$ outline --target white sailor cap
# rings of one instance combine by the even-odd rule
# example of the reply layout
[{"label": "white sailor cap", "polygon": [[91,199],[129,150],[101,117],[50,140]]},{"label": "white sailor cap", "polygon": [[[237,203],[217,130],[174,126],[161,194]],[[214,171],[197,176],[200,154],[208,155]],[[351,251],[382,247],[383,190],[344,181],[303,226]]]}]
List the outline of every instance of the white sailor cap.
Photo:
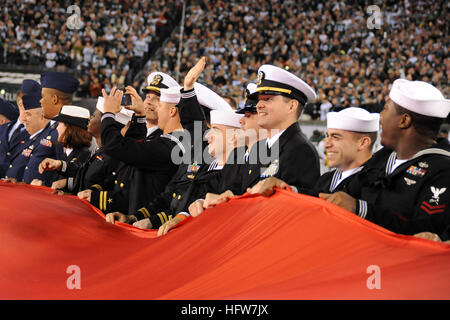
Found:
[{"label": "white sailor cap", "polygon": [[210,121],[211,125],[216,124],[229,126],[239,128],[241,127],[239,121],[243,116],[244,115],[240,114],[235,113],[232,109],[230,110],[211,110],[210,115],[211,119]]},{"label": "white sailor cap", "polygon": [[[115,114],[115,120],[120,123],[124,125],[126,125],[131,119],[134,113],[134,111],[126,109],[127,108],[122,107],[121,111],[119,113]],[[97,101],[96,108],[98,110],[103,114],[104,112],[104,98],[101,96],[99,96]]]},{"label": "white sailor cap", "polygon": [[63,105],[58,115],[51,120],[53,120],[65,123],[70,124],[86,129],[88,125],[90,117],[90,113],[88,109],[83,107],[70,105]]},{"label": "white sailor cap", "polygon": [[350,107],[342,110],[338,112],[327,112],[327,129],[339,129],[348,131],[361,132],[377,132],[379,129],[379,121],[380,117],[379,113],[370,113],[366,110],[361,108],[355,107]]},{"label": "white sailor cap", "polygon": [[390,91],[389,96],[392,101],[404,108],[419,114],[432,117],[442,118],[446,118],[450,111],[450,100],[445,98],[441,92],[437,88],[430,84],[422,81],[411,81],[404,79],[396,79],[394,82]]},{"label": "white sailor cap", "polygon": [[194,83],[194,88],[199,104],[211,110],[233,110],[229,104],[221,97],[216,93],[207,87],[197,82]]},{"label": "white sailor cap", "polygon": [[281,68],[271,65],[265,64],[258,69],[257,87],[255,91],[259,94],[276,95],[283,95],[298,100],[303,107],[307,103],[313,103],[316,99],[316,93],[308,84],[301,79],[290,72]]},{"label": "white sailor cap", "polygon": [[179,84],[169,75],[165,73],[161,72],[152,72],[147,78],[147,86],[143,89],[141,90],[145,93],[153,92],[159,94],[160,94],[160,90],[164,88],[164,89],[172,87],[179,87]]},{"label": "white sailor cap", "polygon": [[178,104],[181,98],[181,87],[172,87],[165,89],[161,89],[160,101],[172,104]]}]

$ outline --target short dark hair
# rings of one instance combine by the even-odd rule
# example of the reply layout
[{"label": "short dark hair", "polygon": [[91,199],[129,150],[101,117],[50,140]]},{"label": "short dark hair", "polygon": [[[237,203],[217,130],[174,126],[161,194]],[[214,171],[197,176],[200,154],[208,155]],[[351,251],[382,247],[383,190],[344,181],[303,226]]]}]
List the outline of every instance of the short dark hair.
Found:
[{"label": "short dark hair", "polygon": [[225,99],[228,99],[228,101],[230,105],[233,108],[231,109],[235,109],[237,108],[237,104],[235,99],[233,97],[225,95],[220,96]]},{"label": "short dark hair", "polygon": [[378,133],[376,132],[353,132],[356,133],[358,135],[358,139],[359,139],[366,136],[370,138],[371,140],[370,149],[373,149],[373,147],[377,139],[378,135]]},{"label": "short dark hair", "polygon": [[89,147],[91,146],[92,139],[92,135],[86,130],[77,126],[71,124],[65,123],[66,128],[60,140],[64,147],[69,148]]},{"label": "short dark hair", "polygon": [[301,102],[294,98],[282,95],[283,100],[286,104],[287,103],[291,100],[296,100],[298,103],[297,114],[297,118],[299,118],[302,112],[304,107],[301,103]]},{"label": "short dark hair", "polygon": [[435,139],[438,137],[439,131],[444,119],[442,118],[433,117],[422,115],[402,107],[398,104],[394,103],[398,114],[407,114],[411,117],[412,121],[412,125],[419,134],[428,138]]}]

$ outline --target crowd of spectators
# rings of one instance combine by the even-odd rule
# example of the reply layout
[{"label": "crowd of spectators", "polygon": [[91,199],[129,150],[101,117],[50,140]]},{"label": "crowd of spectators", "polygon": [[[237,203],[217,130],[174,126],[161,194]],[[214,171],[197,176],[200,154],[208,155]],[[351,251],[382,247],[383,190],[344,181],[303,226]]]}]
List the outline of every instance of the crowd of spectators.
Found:
[{"label": "crowd of spectators", "polygon": [[[203,54],[209,59],[200,81],[211,87],[220,94],[229,96],[242,103],[243,89],[248,82],[254,80],[259,66],[268,62],[285,68],[298,75],[318,92],[317,104],[308,106],[305,111],[308,117],[324,120],[329,109],[366,104],[381,108],[389,91],[389,86],[395,78],[419,79],[436,85],[447,97],[449,92],[448,73],[450,67],[447,4],[444,0],[359,1],[315,0],[296,1],[258,0],[236,0],[227,1],[190,0],[187,5],[179,73],[184,75]],[[75,69],[80,77],[79,96],[97,96],[103,86],[108,89],[114,85],[134,84],[138,86],[143,84],[134,82],[136,75],[148,60],[153,61],[148,71],[159,70],[176,76],[179,45],[179,32],[172,32],[181,17],[182,1],[134,1],[120,0],[98,1],[76,1],[80,8],[83,27],[79,30],[68,29],[65,23],[68,16],[66,9],[71,5],[70,1],[57,1],[32,0],[20,3],[7,1],[0,7],[0,63],[36,65],[59,69]],[[378,5],[380,27],[371,25],[374,13],[367,10],[370,5]],[[158,56],[152,56],[164,37],[169,37]]]},{"label": "crowd of spectators", "polygon": [[107,89],[115,85],[122,87],[126,84],[132,84],[135,77],[155,50],[170,33],[182,15],[180,1],[149,0],[143,1],[119,0],[94,1],[50,0],[33,0],[21,1],[1,0],[0,5],[0,65],[14,65],[34,69],[42,69],[60,71],[70,71],[78,76],[81,84],[76,96],[83,97],[90,96],[97,97],[103,87]]},{"label": "crowd of spectators", "polygon": [[[444,0],[430,1],[278,1],[274,0],[254,1],[243,0],[221,1],[193,0],[187,11],[181,61],[181,74],[185,73],[201,55],[209,57],[209,62],[201,80],[210,85],[218,92],[242,100],[243,88],[248,81],[254,80],[259,66],[265,63],[278,65],[298,75],[315,88],[318,94],[317,103],[305,111],[312,117],[324,120],[326,112],[335,107],[358,106],[362,104],[382,106],[389,91],[389,86],[396,78],[418,79],[432,83],[448,96],[448,70],[450,69],[447,6]],[[175,72],[178,47],[178,33],[174,33],[165,47],[160,59],[152,66],[170,73]],[[368,23],[374,22],[367,10],[370,5],[379,5],[381,24],[379,29],[369,28]]]}]

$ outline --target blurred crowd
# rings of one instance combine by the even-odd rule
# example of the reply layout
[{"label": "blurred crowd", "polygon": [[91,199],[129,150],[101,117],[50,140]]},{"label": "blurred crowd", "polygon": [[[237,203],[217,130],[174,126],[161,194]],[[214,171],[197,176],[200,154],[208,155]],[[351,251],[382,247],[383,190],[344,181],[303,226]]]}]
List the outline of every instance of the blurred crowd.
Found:
[{"label": "blurred crowd", "polygon": [[[224,1],[192,0],[187,2],[180,70],[184,74],[200,56],[208,56],[208,64],[200,80],[221,94],[229,96],[242,103],[244,85],[255,78],[258,66],[269,62],[297,74],[318,92],[317,103],[304,110],[308,118],[324,120],[327,112],[332,108],[371,104],[380,109],[389,90],[389,85],[395,78],[418,79],[432,83],[445,94],[449,95],[448,72],[450,68],[447,5],[445,0],[427,1],[311,1],[240,0]],[[98,96],[102,87],[108,89],[114,85],[130,84],[139,87],[134,78],[148,60],[154,60],[150,69],[176,74],[179,45],[179,32],[172,32],[180,19],[182,5],[181,1],[146,1],[136,2],[121,0],[97,1],[76,1],[81,11],[82,29],[70,31],[65,24],[68,16],[66,9],[71,5],[70,1],[54,1],[33,0],[24,2],[2,1],[0,12],[0,64],[31,65],[58,69],[76,69],[81,84],[77,96]],[[377,5],[380,10],[380,20],[370,19],[374,15],[366,10],[370,5]],[[165,37],[169,37],[157,58],[151,56]],[[381,21],[380,28],[369,26],[374,22]]]},{"label": "blurred crowd", "polygon": [[[448,54],[448,26],[446,1],[379,1],[382,25],[380,29],[369,29],[367,25],[370,14],[365,10],[378,1],[277,1],[273,0],[257,1],[213,1],[200,0],[192,2],[187,10],[181,61],[181,72],[188,70],[197,57],[204,55],[210,58],[202,80],[219,92],[242,100],[242,88],[249,80],[256,79],[257,67],[265,63],[271,63],[285,68],[301,77],[318,92],[317,103],[305,111],[313,118],[325,120],[325,114],[333,107],[358,106],[362,104],[383,104],[389,90],[389,85],[394,79],[402,77],[412,80],[420,79],[434,84],[445,94],[449,93],[448,76],[450,61]],[[163,70],[172,74],[176,69],[176,60],[178,48],[178,33],[174,33],[165,47],[160,61],[156,62],[153,69]]]},{"label": "blurred crowd", "polygon": [[17,2],[1,0],[0,5],[0,64],[24,66],[59,71],[69,71],[77,75],[81,85],[77,93],[78,97],[98,97],[103,86],[108,89],[115,85],[120,87],[133,83],[134,78],[148,60],[151,54],[168,35],[178,21],[181,11],[180,1],[168,1],[160,0],[150,1],[110,0],[103,1],[31,0]]}]

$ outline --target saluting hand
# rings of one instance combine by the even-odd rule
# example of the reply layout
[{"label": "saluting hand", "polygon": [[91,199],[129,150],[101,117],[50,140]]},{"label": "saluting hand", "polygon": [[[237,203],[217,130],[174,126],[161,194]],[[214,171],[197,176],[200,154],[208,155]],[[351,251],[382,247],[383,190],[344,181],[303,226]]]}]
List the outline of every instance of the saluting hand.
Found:
[{"label": "saluting hand", "polygon": [[108,95],[104,89],[102,89],[102,93],[104,100],[104,112],[115,113],[113,114],[119,113],[122,108],[121,104],[123,95],[123,91],[119,90],[114,86],[111,91],[109,95]]},{"label": "saluting hand", "polygon": [[39,167],[38,169],[40,174],[43,174],[45,170],[46,171],[50,171],[55,170],[60,171],[62,166],[62,161],[49,158],[45,158],[39,165]]},{"label": "saluting hand", "polygon": [[356,199],[352,197],[346,193],[341,191],[331,194],[323,193],[319,193],[319,198],[323,199],[334,204],[343,208],[353,213],[357,212],[356,211]]},{"label": "saluting hand", "polygon": [[127,86],[125,89],[125,94],[129,94],[131,97],[132,105],[130,106],[126,106],[124,107],[128,109],[134,111],[137,116],[145,116],[144,102],[143,101],[141,97],[135,89],[131,86]]},{"label": "saluting hand", "polygon": [[194,88],[194,84],[197,80],[203,71],[205,67],[206,63],[206,57],[202,57],[196,64],[195,66],[190,69],[186,76],[184,80],[184,90],[186,91],[191,89]]}]

